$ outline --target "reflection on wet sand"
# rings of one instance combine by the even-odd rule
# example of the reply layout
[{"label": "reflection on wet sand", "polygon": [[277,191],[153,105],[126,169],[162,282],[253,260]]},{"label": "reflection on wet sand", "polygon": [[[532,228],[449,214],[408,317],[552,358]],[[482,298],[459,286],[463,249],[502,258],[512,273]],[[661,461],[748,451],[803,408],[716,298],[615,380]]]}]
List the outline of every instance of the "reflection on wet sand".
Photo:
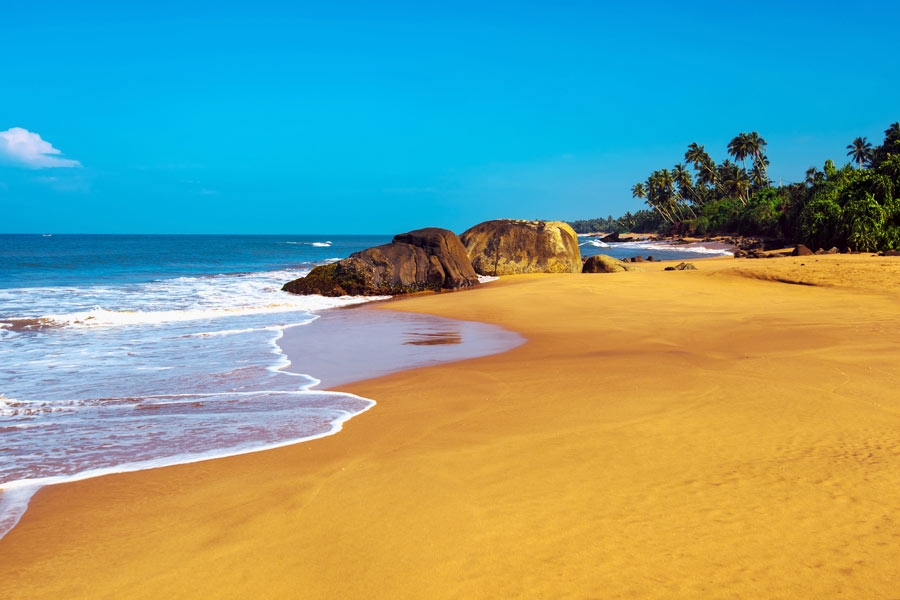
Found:
[{"label": "reflection on wet sand", "polygon": [[277,342],[291,362],[289,371],[309,374],[322,381],[318,388],[324,389],[411,368],[483,356],[508,350],[522,343],[521,336],[492,325],[466,321],[459,321],[427,315],[376,310],[343,309],[323,312],[320,318],[307,325],[286,330],[283,338]]},{"label": "reflection on wet sand", "polygon": [[440,332],[406,332],[407,340],[403,342],[406,345],[418,345],[423,346],[452,344],[462,344],[462,334],[458,331],[442,331]]}]

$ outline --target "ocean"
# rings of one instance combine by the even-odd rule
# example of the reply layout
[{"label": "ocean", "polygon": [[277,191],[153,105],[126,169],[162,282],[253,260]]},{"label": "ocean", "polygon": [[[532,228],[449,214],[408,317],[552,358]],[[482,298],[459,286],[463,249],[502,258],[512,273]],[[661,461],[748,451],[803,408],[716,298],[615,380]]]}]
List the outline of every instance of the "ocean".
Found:
[{"label": "ocean", "polygon": [[[310,324],[329,309],[365,302],[365,298],[298,297],[280,291],[282,285],[319,265],[348,256],[352,252],[390,241],[390,235],[0,235],[0,537],[15,525],[33,492],[44,485],[105,474],[180,463],[274,447],[333,433],[347,419],[373,406],[373,401],[353,395],[314,389],[320,380],[302,364],[291,364],[278,343],[287,331]],[[339,382],[342,356],[361,362],[353,337],[365,329],[356,317],[331,320],[333,329],[310,328],[310,347],[333,346],[310,354],[307,366],[327,370],[329,378]],[[687,249],[638,242],[609,246],[591,239],[579,238],[584,255],[602,252],[623,258],[653,253],[657,259],[696,257],[715,252],[704,248]],[[462,357],[419,342],[412,342],[405,355],[382,352],[385,357],[404,356],[405,364],[425,364]],[[441,334],[445,338],[489,338],[477,327],[451,327]],[[371,335],[392,339],[386,332],[399,325],[385,323]],[[489,353],[514,342],[494,335],[500,345],[472,352]]]}]

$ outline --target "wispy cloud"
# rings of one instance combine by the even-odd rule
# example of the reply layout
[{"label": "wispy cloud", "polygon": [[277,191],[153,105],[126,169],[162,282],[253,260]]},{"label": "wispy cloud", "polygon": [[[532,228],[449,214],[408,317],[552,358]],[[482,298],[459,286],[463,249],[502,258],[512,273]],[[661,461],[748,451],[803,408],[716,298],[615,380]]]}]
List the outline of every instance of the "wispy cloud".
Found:
[{"label": "wispy cloud", "polygon": [[40,135],[19,127],[13,127],[5,131],[0,131],[0,161],[6,162],[32,169],[51,168],[69,168],[82,166],[79,161],[60,157],[62,153],[59,149],[54,148],[52,144],[42,139]]}]

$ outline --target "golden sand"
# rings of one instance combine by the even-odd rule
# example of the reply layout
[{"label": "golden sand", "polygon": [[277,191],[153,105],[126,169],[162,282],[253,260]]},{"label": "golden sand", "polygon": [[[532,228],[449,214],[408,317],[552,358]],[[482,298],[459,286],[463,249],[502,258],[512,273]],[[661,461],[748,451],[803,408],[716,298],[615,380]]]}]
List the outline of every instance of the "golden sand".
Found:
[{"label": "golden sand", "polygon": [[643,273],[511,277],[472,291],[410,298],[378,307],[496,323],[521,333],[530,341],[509,353],[391,375],[345,387],[380,403],[329,438],[260,453],[49,487],[39,491],[19,526],[0,542],[0,598],[675,598],[899,598],[900,582],[900,258],[829,256],[759,260],[697,260],[698,271],[662,272],[660,264]]}]

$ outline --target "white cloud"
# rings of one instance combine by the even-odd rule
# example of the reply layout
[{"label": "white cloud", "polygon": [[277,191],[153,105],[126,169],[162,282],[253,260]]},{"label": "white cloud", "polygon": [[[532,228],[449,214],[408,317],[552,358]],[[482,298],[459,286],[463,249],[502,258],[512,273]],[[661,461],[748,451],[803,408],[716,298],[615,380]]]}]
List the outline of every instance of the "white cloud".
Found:
[{"label": "white cloud", "polygon": [[61,151],[55,148],[38,134],[19,127],[13,127],[5,131],[0,131],[0,160],[8,161],[18,165],[36,169],[56,167],[81,167],[80,161],[60,157]]}]

